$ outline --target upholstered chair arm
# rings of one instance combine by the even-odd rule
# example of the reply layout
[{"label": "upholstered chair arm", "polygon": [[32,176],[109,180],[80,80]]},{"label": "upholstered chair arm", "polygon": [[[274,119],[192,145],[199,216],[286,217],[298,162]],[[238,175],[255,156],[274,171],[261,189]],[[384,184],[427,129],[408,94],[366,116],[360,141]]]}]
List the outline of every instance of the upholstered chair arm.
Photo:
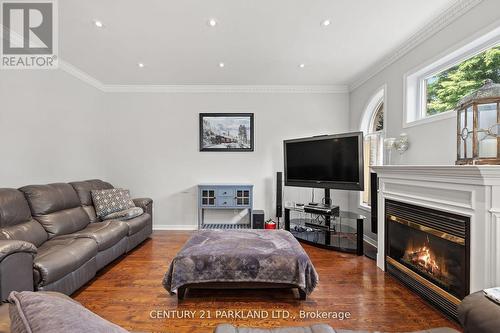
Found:
[{"label": "upholstered chair arm", "polygon": [[15,240],[0,240],[0,262],[4,260],[8,256],[15,253],[30,253],[33,257],[37,252],[37,248],[31,243],[25,241]]},{"label": "upholstered chair arm", "polygon": [[0,240],[0,296],[2,301],[7,299],[11,291],[32,291],[34,287],[33,278],[33,259],[37,252],[37,248],[32,243],[16,240]]},{"label": "upholstered chair arm", "polygon": [[153,200],[150,198],[136,198],[132,200],[137,207],[141,207],[144,211],[144,212],[149,213],[152,217],[152,212]]}]

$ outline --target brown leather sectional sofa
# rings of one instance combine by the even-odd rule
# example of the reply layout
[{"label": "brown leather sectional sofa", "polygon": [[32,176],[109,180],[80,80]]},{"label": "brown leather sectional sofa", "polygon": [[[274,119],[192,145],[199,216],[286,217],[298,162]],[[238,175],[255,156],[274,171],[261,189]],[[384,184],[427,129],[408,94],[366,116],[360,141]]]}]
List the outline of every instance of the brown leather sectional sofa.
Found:
[{"label": "brown leather sectional sofa", "polygon": [[2,300],[6,299],[12,290],[22,291],[31,290],[57,291],[69,295],[75,291],[95,276],[96,272],[120,256],[130,251],[150,236],[152,232],[152,200],[147,198],[133,200],[136,205],[144,209],[144,214],[130,220],[122,221],[115,220],[101,221],[96,216],[91,197],[90,190],[110,189],[114,186],[99,179],[75,182],[25,186],[19,189],[0,188],[0,295]]}]

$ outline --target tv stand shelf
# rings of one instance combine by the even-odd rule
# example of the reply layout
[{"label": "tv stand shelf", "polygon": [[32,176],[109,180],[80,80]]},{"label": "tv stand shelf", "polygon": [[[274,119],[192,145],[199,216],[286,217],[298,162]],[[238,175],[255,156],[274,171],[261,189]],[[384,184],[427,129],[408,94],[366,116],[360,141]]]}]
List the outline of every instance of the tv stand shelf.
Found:
[{"label": "tv stand shelf", "polygon": [[338,215],[330,215],[315,213],[306,213],[303,206],[285,206],[285,229],[293,234],[299,241],[320,247],[344,252],[357,254],[358,256],[363,255],[363,224],[365,216],[346,211],[340,211]]}]

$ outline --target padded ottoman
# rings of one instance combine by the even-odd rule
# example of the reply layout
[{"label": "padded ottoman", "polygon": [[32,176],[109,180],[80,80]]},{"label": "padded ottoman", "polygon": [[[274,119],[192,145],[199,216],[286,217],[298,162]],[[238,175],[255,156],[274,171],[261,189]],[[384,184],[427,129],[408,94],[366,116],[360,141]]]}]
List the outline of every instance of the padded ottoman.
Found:
[{"label": "padded ottoman", "polygon": [[458,316],[465,333],[496,333],[500,332],[500,306],[486,297],[481,290],[466,297],[458,307]]}]

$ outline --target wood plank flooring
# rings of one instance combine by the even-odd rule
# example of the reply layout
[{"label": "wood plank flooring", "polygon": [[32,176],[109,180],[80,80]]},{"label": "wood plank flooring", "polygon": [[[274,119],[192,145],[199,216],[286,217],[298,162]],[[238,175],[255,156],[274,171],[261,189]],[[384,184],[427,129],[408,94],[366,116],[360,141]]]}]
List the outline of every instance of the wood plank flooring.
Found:
[{"label": "wood plank flooring", "polygon": [[[212,332],[217,323],[229,322],[242,326],[258,326],[262,327],[293,326],[323,322],[335,328],[399,332],[447,326],[458,329],[457,325],[447,319],[392,277],[377,269],[375,262],[367,258],[320,249],[303,244],[317,270],[320,277],[319,285],[306,301],[299,301],[292,291],[269,290],[265,291],[199,291],[189,293],[186,299],[178,304],[176,296],[171,296],[162,288],[161,281],[170,261],[193,232],[156,231],[152,238],[99,273],[97,277],[73,295],[75,299],[99,315],[131,331],[150,332]],[[350,312],[350,319],[299,319],[300,310],[307,311]],[[273,313],[280,318],[254,319],[215,319],[217,310],[219,316],[230,315],[229,310],[258,310],[261,315],[271,317]],[[196,311],[194,319],[150,318],[155,315],[178,310]],[[210,310],[212,319],[200,318],[204,310],[205,318]],[[288,313],[290,318],[282,317]],[[289,312],[278,312],[283,309]]]}]

